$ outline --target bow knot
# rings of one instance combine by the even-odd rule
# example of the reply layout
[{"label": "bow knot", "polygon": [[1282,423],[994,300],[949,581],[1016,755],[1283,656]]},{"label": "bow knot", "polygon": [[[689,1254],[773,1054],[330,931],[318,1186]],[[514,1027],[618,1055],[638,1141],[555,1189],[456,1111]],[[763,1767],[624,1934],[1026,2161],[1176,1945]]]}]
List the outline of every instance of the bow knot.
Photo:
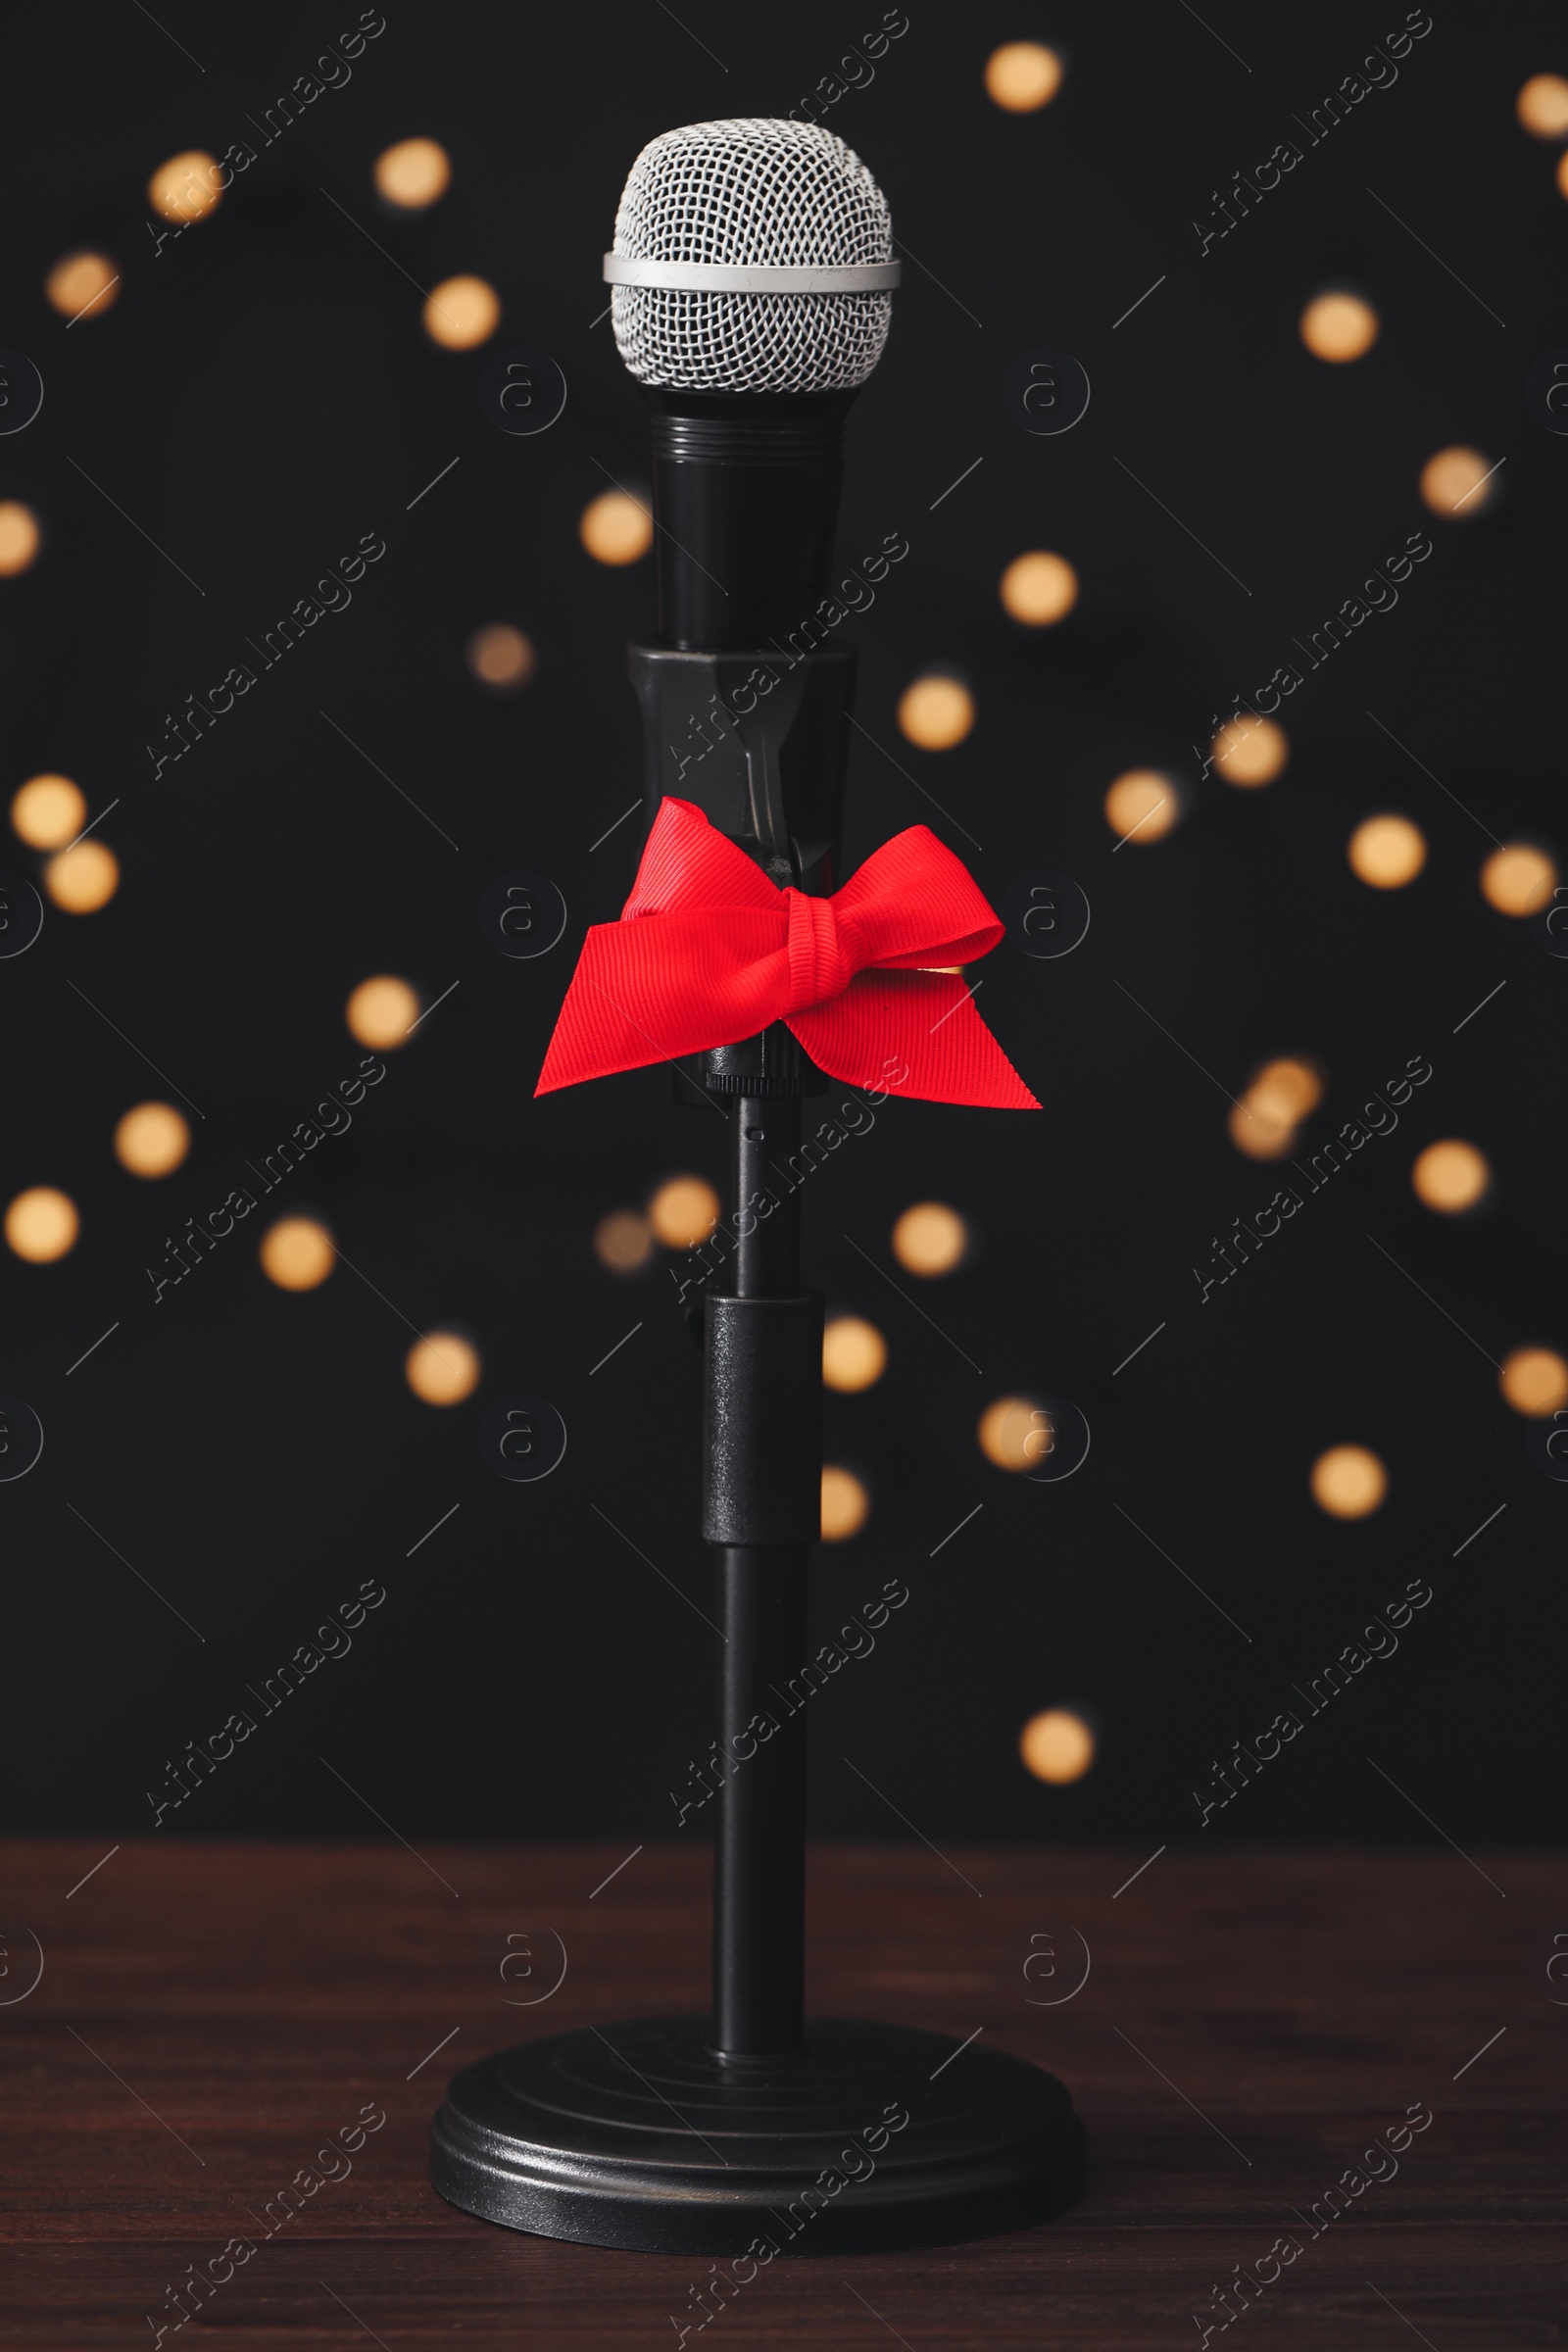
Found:
[{"label": "bow knot", "polygon": [[1040,1107],[974,1008],[973,992],[951,969],[989,953],[1004,936],[1004,927],[961,862],[920,824],[876,849],[844,886],[828,900],[779,888],[692,804],[665,797],[651,830],[634,887],[618,922],[590,927],[551,1042],[536,1093],[742,1041],[783,1019],[817,1068],[847,1083],[915,1099],[1004,1107]]},{"label": "bow knot", "polygon": [[787,909],[788,993],[779,1014],[784,1018],[844,993],[854,975],[857,961],[844,938],[835,900],[810,897],[789,885],[782,894]]}]

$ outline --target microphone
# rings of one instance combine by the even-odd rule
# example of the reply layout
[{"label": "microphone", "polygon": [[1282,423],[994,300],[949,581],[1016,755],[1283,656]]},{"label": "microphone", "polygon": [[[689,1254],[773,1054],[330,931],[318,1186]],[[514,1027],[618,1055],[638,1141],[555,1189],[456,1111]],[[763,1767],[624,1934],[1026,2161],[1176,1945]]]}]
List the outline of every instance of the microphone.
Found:
[{"label": "microphone", "polygon": [[890,210],[870,172],[842,140],[814,124],[756,118],[689,125],[656,137],[636,159],[619,201],[612,251],[604,257],[618,351],[650,398],[656,544],[656,645],[631,649],[631,679],[644,708],[648,823],[666,794],[691,799],[779,882],[817,892],[832,886],[854,654],[822,644],[849,408],[885,347],[901,265],[893,259]]},{"label": "microphone", "polygon": [[827,590],[848,408],[884,350],[901,265],[893,260],[890,210],[870,172],[844,142],[819,126],[786,121],[741,120],[692,125],[657,137],[636,159],[620,198],[612,252],[604,258],[618,350],[652,404],[660,642],[683,649],[758,648],[799,626]]}]

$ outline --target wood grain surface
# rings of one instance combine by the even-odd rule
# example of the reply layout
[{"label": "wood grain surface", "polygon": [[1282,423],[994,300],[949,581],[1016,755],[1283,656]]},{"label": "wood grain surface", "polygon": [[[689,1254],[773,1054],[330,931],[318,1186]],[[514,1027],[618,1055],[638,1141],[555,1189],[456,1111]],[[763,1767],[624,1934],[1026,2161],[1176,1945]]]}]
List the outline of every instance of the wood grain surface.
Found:
[{"label": "wood grain surface", "polygon": [[[709,1858],[702,1847],[410,1848],[392,1838],[357,1845],[158,1839],[103,1842],[14,1842],[4,1849],[5,1976],[0,1978],[5,2254],[0,2340],[28,2350],[218,2340],[245,2346],[600,2348],[762,2344],[871,2352],[881,2347],[1168,2347],[1230,2336],[1212,2290],[1251,2276],[1230,2301],[1250,2349],[1505,2352],[1568,2341],[1568,2229],[1564,2226],[1568,2017],[1545,1971],[1548,1933],[1568,1927],[1568,1873],[1544,1856],[1258,1851],[1131,1853],[838,1846],[811,1853],[808,2000],[817,2012],[880,2016],[990,2041],[1059,2073],[1086,2118],[1093,2169],[1083,2205],[1045,2229],[923,2254],[775,2263],[702,2322],[708,2262],[592,2250],[516,2235],[458,2214],[428,2187],[425,2133],[450,2071],[492,2047],[593,2021],[706,2007]],[[230,2239],[255,2247],[176,2331],[179,2280],[222,2272]],[[1387,2140],[1412,2110],[1432,2120],[1395,2158]],[[1324,2202],[1350,2167],[1362,2189]]]}]

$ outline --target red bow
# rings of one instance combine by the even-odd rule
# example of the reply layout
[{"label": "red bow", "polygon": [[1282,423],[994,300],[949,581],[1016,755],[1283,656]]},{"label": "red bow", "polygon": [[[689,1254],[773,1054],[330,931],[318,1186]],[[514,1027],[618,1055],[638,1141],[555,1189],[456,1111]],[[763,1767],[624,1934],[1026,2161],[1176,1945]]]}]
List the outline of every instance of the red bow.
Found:
[{"label": "red bow", "polygon": [[977,1013],[962,979],[925,966],[961,963],[990,953],[1005,930],[961,862],[920,824],[880,847],[831,899],[776,888],[755,861],[714,828],[695,805],[665,797],[648,839],[634,888],[617,923],[591,926],[552,1039],[536,1094],[750,1038],[782,1018],[816,1066],[842,1082],[930,1101],[1017,1108],[1039,1106]]}]

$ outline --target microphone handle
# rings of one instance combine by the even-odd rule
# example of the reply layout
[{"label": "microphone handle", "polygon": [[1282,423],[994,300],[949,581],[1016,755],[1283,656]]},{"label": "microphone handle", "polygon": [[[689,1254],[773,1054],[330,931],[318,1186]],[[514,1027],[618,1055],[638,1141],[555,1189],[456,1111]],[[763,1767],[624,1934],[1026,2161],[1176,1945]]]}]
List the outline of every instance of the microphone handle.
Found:
[{"label": "microphone handle", "polygon": [[778,651],[810,619],[829,587],[844,458],[845,422],[855,392],[810,396],[715,396],[656,390],[650,392],[656,542],[656,631],[660,644],[687,652]]}]

